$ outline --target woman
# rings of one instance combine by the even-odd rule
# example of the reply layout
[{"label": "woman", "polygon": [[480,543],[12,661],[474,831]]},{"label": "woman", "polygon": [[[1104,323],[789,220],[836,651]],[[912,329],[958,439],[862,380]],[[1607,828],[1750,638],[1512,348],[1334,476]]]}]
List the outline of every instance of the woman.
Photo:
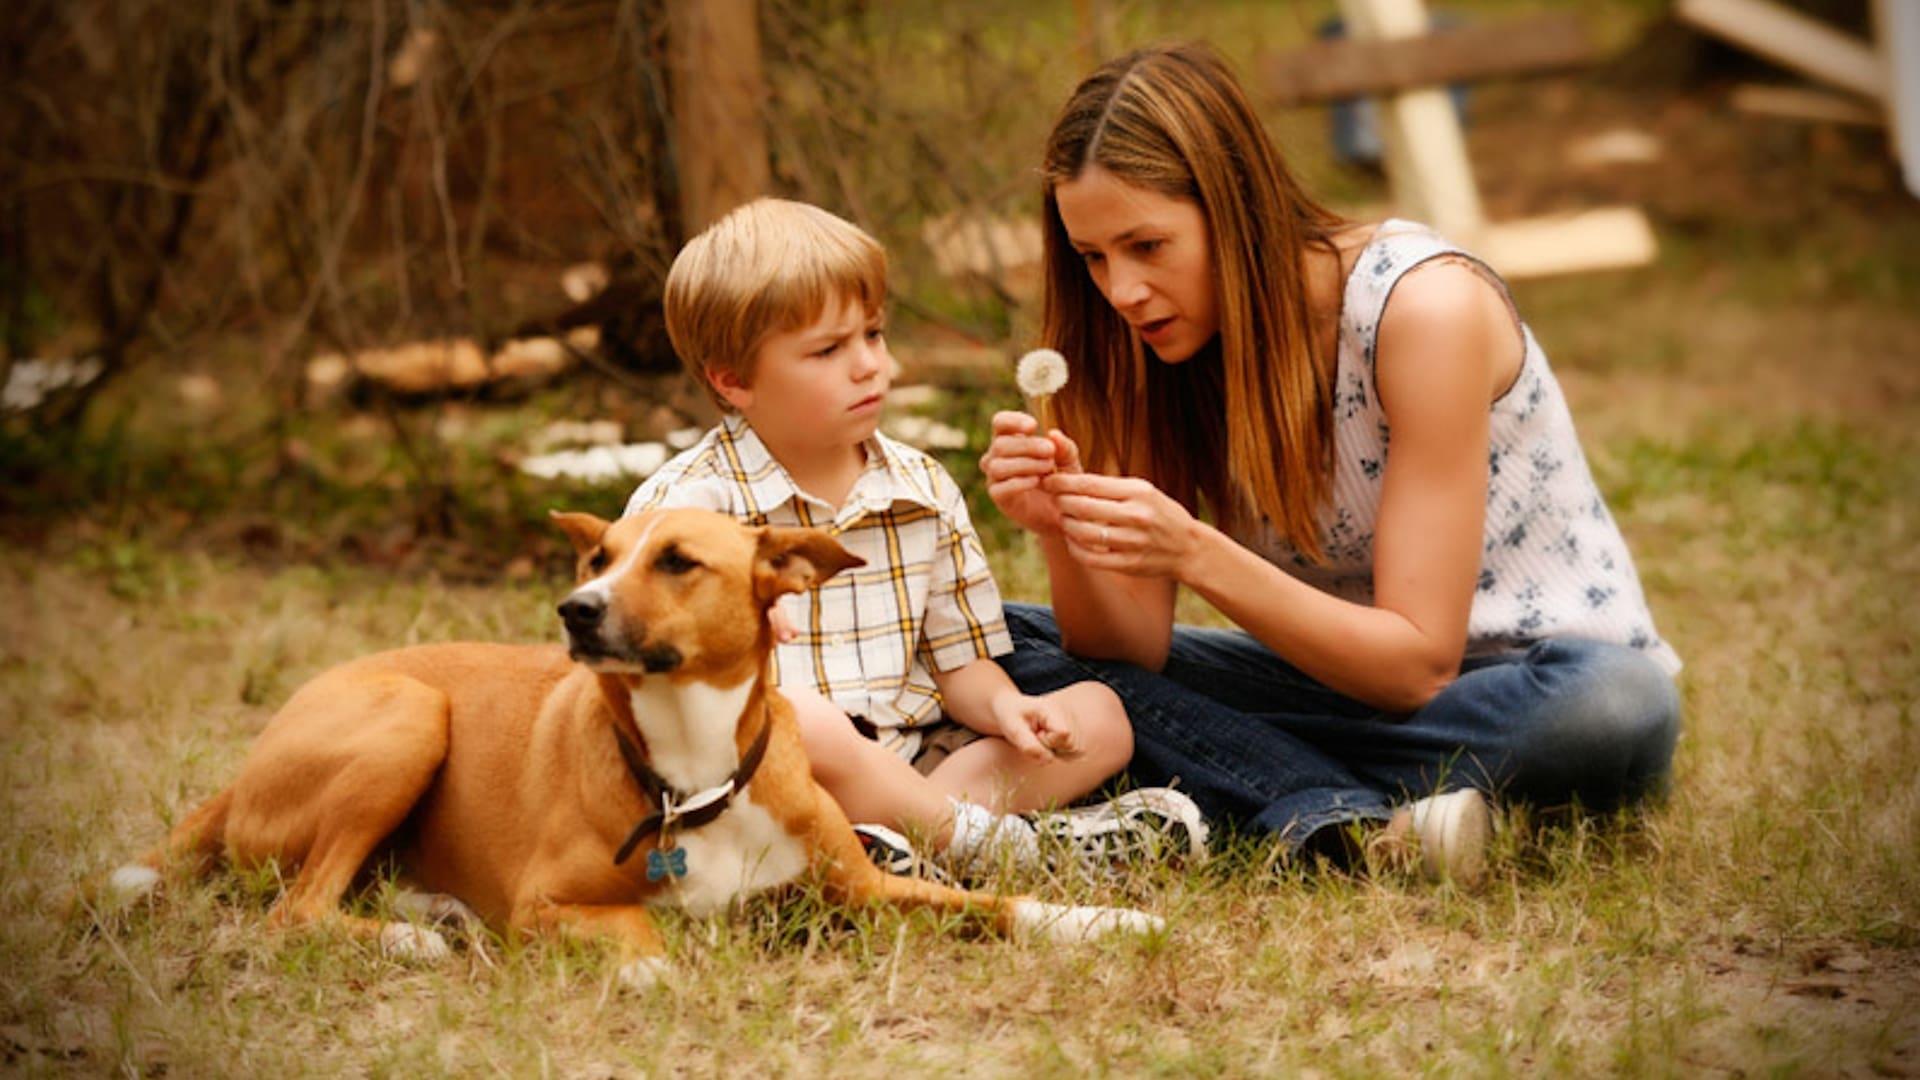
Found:
[{"label": "woman", "polygon": [[[1058,404],[1062,430],[1041,434],[1025,413],[999,413],[982,466],[999,509],[1038,537],[1050,571],[1053,608],[1010,608],[1017,648],[1007,667],[1030,694],[1094,676],[1120,692],[1136,725],[1134,777],[1141,784],[1180,783],[1210,816],[1332,854],[1374,822],[1436,875],[1477,875],[1489,825],[1482,791],[1547,804],[1619,805],[1663,786],[1678,726],[1677,657],[1655,632],[1626,548],[1594,485],[1548,362],[1491,270],[1410,222],[1348,224],[1314,202],[1289,176],[1228,67],[1204,46],[1153,47],[1110,62],[1076,88],[1049,137],[1043,169],[1046,273],[1044,337],[1073,367]],[[1188,586],[1239,626],[1231,632],[1174,626],[1176,586]]]}]

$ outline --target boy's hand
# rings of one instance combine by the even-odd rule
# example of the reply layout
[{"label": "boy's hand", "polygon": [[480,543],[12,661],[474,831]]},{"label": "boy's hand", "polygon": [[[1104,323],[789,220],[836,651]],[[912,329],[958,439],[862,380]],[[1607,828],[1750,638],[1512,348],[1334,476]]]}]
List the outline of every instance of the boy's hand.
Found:
[{"label": "boy's hand", "polygon": [[768,608],[767,616],[772,636],[777,644],[787,644],[797,637],[797,629],[786,614],[783,605],[777,602]]},{"label": "boy's hand", "polygon": [[1076,758],[1084,751],[1077,725],[1053,697],[1030,697],[1014,691],[997,696],[992,703],[993,715],[1003,737],[1027,758],[1041,762]]}]

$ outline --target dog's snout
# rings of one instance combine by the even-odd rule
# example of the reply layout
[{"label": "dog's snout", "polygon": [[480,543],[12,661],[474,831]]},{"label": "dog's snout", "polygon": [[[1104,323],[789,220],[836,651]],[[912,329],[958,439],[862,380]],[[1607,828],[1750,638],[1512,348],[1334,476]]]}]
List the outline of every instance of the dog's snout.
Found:
[{"label": "dog's snout", "polygon": [[606,610],[606,600],[603,596],[575,594],[569,597],[559,605],[558,611],[569,630],[583,631],[597,628],[603,620]]}]

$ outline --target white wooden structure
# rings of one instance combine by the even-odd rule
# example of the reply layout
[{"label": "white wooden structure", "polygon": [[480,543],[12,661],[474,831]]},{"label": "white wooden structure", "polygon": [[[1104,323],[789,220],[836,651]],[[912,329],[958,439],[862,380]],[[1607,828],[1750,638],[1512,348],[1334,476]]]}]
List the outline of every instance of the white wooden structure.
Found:
[{"label": "white wooden structure", "polygon": [[[1386,95],[1380,102],[1387,171],[1399,213],[1426,222],[1457,243],[1475,251],[1503,275],[1514,278],[1635,266],[1651,262],[1658,248],[1649,221],[1637,207],[1608,207],[1511,222],[1491,223],[1484,213],[1460,124],[1444,87],[1409,88]],[[1427,35],[1429,20],[1422,0],[1341,0],[1346,22],[1354,38],[1391,39]]]},{"label": "white wooden structure", "polygon": [[1900,163],[1908,191],[1920,197],[1920,0],[1875,0],[1873,10],[1875,29],[1873,41],[1863,41],[1771,0],[1677,0],[1676,14],[1695,27],[1843,93],[1838,96],[1800,88],[1742,89],[1733,100],[1737,107],[1795,118],[1857,123],[1883,121],[1888,125],[1892,152]]}]

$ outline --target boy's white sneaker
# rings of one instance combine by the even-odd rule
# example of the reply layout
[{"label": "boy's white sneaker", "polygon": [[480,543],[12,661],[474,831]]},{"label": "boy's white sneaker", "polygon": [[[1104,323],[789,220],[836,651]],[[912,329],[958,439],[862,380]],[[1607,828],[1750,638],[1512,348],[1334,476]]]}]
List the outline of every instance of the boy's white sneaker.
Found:
[{"label": "boy's white sneaker", "polygon": [[863,823],[853,825],[853,830],[874,865],[887,873],[899,876],[920,878],[944,885],[953,885],[952,878],[934,862],[919,855],[908,838],[896,831],[877,824]]},{"label": "boy's white sneaker", "polygon": [[1152,861],[1199,862],[1206,858],[1209,830],[1197,805],[1182,792],[1165,787],[1132,789],[1106,801],[1071,809],[1030,815],[1044,847],[1062,850],[1073,863],[1085,868],[1105,873],[1128,863]]},{"label": "boy's white sneaker", "polygon": [[1041,849],[1032,823],[1021,815],[995,813],[980,805],[950,798],[954,814],[949,842],[941,857],[949,871],[963,878],[977,878],[1000,868],[1036,869],[1042,866]]}]

